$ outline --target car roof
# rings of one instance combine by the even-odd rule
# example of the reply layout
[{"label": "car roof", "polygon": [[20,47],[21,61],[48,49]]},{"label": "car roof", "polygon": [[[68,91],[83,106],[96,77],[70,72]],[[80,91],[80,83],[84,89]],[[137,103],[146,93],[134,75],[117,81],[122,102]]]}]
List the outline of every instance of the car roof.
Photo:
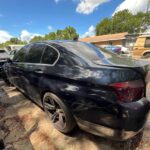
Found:
[{"label": "car roof", "polygon": [[73,40],[50,40],[48,41],[44,41],[47,43],[62,43],[73,42],[77,42]]},{"label": "car roof", "polygon": [[30,43],[33,44],[39,43],[52,44],[57,44],[61,43],[74,42],[79,42],[81,41],[69,40],[50,40],[46,41],[43,41]]}]

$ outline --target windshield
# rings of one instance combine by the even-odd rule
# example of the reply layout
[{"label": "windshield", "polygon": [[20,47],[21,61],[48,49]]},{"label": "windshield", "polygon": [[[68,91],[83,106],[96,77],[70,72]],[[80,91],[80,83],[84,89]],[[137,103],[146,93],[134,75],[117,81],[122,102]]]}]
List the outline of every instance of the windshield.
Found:
[{"label": "windshield", "polygon": [[71,51],[79,56],[87,58],[92,61],[96,61],[104,58],[104,55],[100,52],[99,48],[98,48],[93,45],[88,43],[76,42],[64,42],[59,44],[64,47],[70,51]]}]

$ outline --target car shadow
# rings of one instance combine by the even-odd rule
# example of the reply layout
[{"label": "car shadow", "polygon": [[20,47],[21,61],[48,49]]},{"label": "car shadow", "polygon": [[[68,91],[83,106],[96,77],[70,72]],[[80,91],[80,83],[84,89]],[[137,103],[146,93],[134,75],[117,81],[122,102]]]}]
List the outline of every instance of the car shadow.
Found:
[{"label": "car shadow", "polygon": [[93,135],[89,133],[85,132],[77,127],[72,133],[68,134],[68,136],[73,137],[74,137],[79,141],[83,141],[85,138],[86,136],[86,139],[91,141],[98,147],[96,148],[101,148],[103,150],[113,150],[111,149],[118,150],[120,149],[125,150],[136,150],[136,149],[139,145],[143,136],[143,133],[142,132],[136,136],[131,139],[129,139],[125,141],[117,141],[110,139],[104,138],[99,136]]},{"label": "car shadow", "polygon": [[[31,130],[32,131],[29,136],[27,138],[29,143],[32,144],[33,148],[38,150],[46,150],[44,149],[53,150],[59,150],[63,149],[68,150],[72,149],[73,150],[79,149],[83,150],[87,149],[92,150],[131,150],[135,150],[139,145],[142,138],[142,133],[129,140],[121,142],[115,141],[97,136],[91,134],[83,131],[76,127],[74,131],[69,134],[65,135],[59,132],[54,128],[49,120],[48,116],[44,113],[42,109],[34,103],[31,102],[28,97],[26,97],[17,90],[15,88],[7,86],[3,83],[0,82],[0,106],[4,108],[6,117],[4,118],[18,116],[21,123],[22,129],[23,130],[19,130],[19,136],[24,134],[27,130]],[[32,130],[32,128],[36,126],[34,125],[37,123],[38,125]],[[9,132],[13,132],[10,127]],[[4,143],[8,143],[5,141],[4,139]]]}]

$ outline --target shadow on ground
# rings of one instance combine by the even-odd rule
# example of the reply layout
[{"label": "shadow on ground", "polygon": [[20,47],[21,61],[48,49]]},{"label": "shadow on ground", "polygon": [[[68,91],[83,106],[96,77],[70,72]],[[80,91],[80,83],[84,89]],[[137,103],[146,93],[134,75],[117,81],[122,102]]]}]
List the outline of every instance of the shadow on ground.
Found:
[{"label": "shadow on ground", "polygon": [[4,82],[0,82],[0,137],[3,141],[6,149],[17,150],[33,150],[31,149],[40,150],[136,150],[150,150],[150,118],[146,126],[143,138],[141,134],[131,140],[124,142],[117,142],[113,141],[89,134],[77,128],[76,127],[75,131],[68,135],[63,134],[54,129],[49,119],[45,113],[36,105],[18,91],[13,87],[10,87],[4,84]]}]

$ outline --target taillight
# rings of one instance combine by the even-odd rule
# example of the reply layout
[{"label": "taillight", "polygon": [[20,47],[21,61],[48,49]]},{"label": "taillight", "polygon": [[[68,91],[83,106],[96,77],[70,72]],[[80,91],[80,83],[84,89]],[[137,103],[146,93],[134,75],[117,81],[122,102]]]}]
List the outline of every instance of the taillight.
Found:
[{"label": "taillight", "polygon": [[118,101],[121,102],[129,102],[141,99],[144,95],[144,84],[142,80],[134,80],[136,81],[122,82],[118,83],[114,83],[109,86],[112,86],[114,88],[117,98]]}]

